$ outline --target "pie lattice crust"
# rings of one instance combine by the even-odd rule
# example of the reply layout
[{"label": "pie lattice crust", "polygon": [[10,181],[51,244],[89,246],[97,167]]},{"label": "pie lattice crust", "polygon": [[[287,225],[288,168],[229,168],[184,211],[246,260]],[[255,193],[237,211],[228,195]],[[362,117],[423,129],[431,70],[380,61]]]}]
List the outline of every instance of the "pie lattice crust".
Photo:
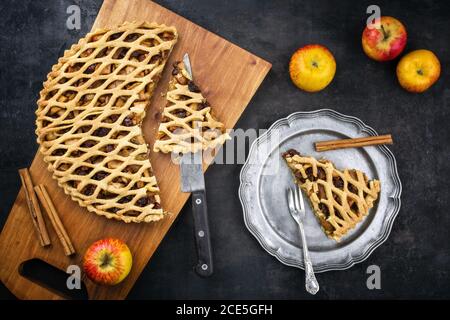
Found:
[{"label": "pie lattice crust", "polygon": [[72,199],[96,214],[128,222],[147,222],[161,219],[165,215],[160,203],[159,189],[148,156],[148,149],[141,130],[141,124],[151,97],[170,53],[177,40],[176,28],[154,23],[127,23],[111,29],[100,29],[88,34],[64,53],[48,75],[38,101],[36,135],[44,159],[57,182]]},{"label": "pie lattice crust", "polygon": [[196,152],[200,150],[213,149],[223,144],[230,136],[226,132],[223,124],[217,120],[213,115],[211,106],[203,95],[198,87],[192,80],[185,67],[183,62],[175,62],[173,66],[172,75],[166,96],[167,100],[167,104],[162,113],[162,121],[159,126],[158,133],[153,149],[156,152],[171,153],[169,152],[180,153]]},{"label": "pie lattice crust", "polygon": [[368,180],[367,176],[361,171],[353,169],[346,169],[342,171],[335,168],[332,162],[324,159],[318,160],[312,157],[301,156],[296,150],[290,149],[282,155],[294,175],[295,181],[308,196],[314,212],[327,236],[338,241],[351,229],[367,215],[369,210],[377,199],[381,189],[379,180]]}]

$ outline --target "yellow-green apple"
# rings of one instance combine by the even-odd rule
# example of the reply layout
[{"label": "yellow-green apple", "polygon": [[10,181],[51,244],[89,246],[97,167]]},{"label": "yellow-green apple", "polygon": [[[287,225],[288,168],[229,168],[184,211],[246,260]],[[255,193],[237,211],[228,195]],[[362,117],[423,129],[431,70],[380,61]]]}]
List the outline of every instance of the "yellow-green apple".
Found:
[{"label": "yellow-green apple", "polygon": [[324,46],[316,44],[310,44],[299,49],[292,55],[289,66],[289,71],[291,79],[297,87],[308,92],[316,92],[323,89],[333,80],[336,70],[336,63],[333,54]]},{"label": "yellow-green apple", "polygon": [[83,263],[83,267],[84,271],[89,278],[98,284],[113,285],[120,283],[130,272],[132,264],[132,255],[127,245],[121,239],[107,238],[95,242],[88,248],[84,256]]},{"label": "yellow-green apple", "polygon": [[425,91],[437,81],[440,75],[441,69],[439,60],[434,53],[428,50],[423,49],[419,50],[416,50],[409,53],[402,57],[397,66],[396,72],[397,74],[398,80],[401,86],[408,91],[418,93]]},{"label": "yellow-green apple", "polygon": [[402,52],[406,45],[407,39],[407,33],[403,24],[398,20],[392,17],[386,16],[382,16],[381,18],[375,19],[373,23],[369,25],[367,25],[362,34],[362,46],[365,53],[372,59],[379,61],[386,61],[394,59]]}]

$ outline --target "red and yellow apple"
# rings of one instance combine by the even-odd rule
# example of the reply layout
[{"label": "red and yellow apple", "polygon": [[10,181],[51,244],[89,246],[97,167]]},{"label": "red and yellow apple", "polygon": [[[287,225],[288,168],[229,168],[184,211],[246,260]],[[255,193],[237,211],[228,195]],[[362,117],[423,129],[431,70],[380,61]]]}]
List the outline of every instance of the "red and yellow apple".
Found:
[{"label": "red and yellow apple", "polygon": [[396,72],[397,74],[398,80],[401,86],[408,91],[418,93],[425,91],[437,81],[441,72],[441,68],[439,60],[434,53],[428,50],[420,49],[422,50],[416,50],[409,53],[402,57],[397,66]]},{"label": "red and yellow apple", "polygon": [[291,79],[297,87],[308,92],[316,92],[325,88],[333,80],[336,70],[336,63],[333,55],[326,47],[316,44],[310,44],[299,49],[292,55],[289,66],[289,71]]},{"label": "red and yellow apple", "polygon": [[124,280],[131,270],[132,262],[132,255],[127,245],[121,239],[107,238],[95,242],[88,248],[84,256],[83,263],[83,269],[87,276],[93,281],[99,284],[108,285],[114,285],[119,283]]},{"label": "red and yellow apple", "polygon": [[388,61],[396,58],[405,48],[407,40],[407,33],[405,28],[401,22],[392,17],[387,16],[383,16],[378,19],[374,20],[374,22],[365,28],[362,34],[362,47],[367,56],[376,61]]}]

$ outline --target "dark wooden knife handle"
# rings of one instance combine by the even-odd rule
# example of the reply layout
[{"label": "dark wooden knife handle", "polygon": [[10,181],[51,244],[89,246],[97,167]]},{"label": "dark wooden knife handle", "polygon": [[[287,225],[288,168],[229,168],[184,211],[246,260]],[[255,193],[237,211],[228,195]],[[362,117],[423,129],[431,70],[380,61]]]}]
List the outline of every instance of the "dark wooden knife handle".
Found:
[{"label": "dark wooden knife handle", "polygon": [[197,251],[198,259],[198,263],[195,268],[198,275],[206,277],[211,275],[213,272],[213,266],[212,251],[208,219],[206,197],[205,191],[196,191],[192,193],[192,208],[194,220],[194,227]]}]

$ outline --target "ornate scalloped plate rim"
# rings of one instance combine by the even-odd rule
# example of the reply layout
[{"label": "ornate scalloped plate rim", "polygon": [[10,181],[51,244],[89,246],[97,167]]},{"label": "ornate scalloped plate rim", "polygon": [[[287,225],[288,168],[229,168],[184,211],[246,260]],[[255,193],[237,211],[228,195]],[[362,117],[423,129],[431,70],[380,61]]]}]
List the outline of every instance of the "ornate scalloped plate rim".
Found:
[{"label": "ornate scalloped plate rim", "polygon": [[[313,111],[302,111],[293,113],[286,117],[276,121],[270,126],[268,130],[254,141],[251,146],[246,161],[243,166],[240,173],[240,184],[238,192],[239,197],[243,210],[243,216],[245,225],[250,232],[257,240],[264,250],[276,258],[282,263],[286,265],[304,269],[303,262],[286,258],[280,255],[278,250],[271,249],[264,237],[252,224],[244,197],[246,186],[244,181],[244,177],[249,167],[248,161],[257,145],[265,141],[270,135],[272,130],[284,125],[290,126],[291,122],[299,118],[312,117],[317,117],[323,115],[327,115],[337,120],[351,123],[357,126],[360,131],[372,136],[377,135],[377,132],[358,118],[340,113],[331,109],[320,109]],[[337,264],[328,264],[327,266],[319,268],[315,267],[316,273],[349,269],[356,264],[365,261],[372,253],[377,248],[386,241],[390,234],[394,221],[397,216],[401,206],[401,201],[402,185],[400,180],[394,155],[386,146],[376,146],[387,158],[390,165],[390,171],[396,188],[394,194],[390,196],[394,201],[395,205],[389,213],[390,215],[383,226],[384,228],[375,241],[368,244],[361,255],[356,256],[348,255],[345,262]]]}]

